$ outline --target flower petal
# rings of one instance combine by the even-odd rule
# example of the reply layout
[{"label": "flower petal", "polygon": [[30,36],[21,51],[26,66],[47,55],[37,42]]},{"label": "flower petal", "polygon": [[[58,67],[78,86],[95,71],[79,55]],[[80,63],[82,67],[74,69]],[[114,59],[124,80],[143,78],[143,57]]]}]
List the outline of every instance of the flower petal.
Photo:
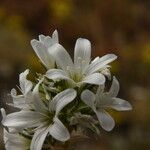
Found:
[{"label": "flower petal", "polygon": [[104,130],[109,131],[110,131],[114,128],[115,124],[114,120],[105,110],[101,110],[99,111],[95,111],[96,114],[100,123],[100,124]]},{"label": "flower petal", "polygon": [[66,72],[60,69],[51,69],[47,71],[45,76],[50,79],[55,80],[53,81],[66,80],[69,86],[69,87],[73,87],[77,85],[76,84],[75,81],[70,78]]},{"label": "flower petal", "polygon": [[62,123],[58,118],[54,118],[54,124],[50,127],[49,132],[52,136],[54,138],[58,140],[63,142],[67,141],[70,137],[69,131],[68,130]]},{"label": "flower petal", "polygon": [[48,50],[51,56],[52,55],[56,61],[57,65],[63,69],[65,71],[67,71],[68,67],[68,66],[73,67],[73,63],[71,58],[67,51],[63,48],[64,47],[59,44],[54,44],[53,46],[48,49]]},{"label": "flower petal", "polygon": [[30,149],[31,150],[41,150],[46,137],[49,131],[50,127],[46,128],[45,127],[41,129],[40,129],[35,132],[31,142]]},{"label": "flower petal", "polygon": [[95,102],[95,94],[89,90],[84,90],[81,95],[81,99],[84,103],[90,107],[95,111],[94,100]]},{"label": "flower petal", "polygon": [[52,35],[52,38],[54,42],[54,44],[57,43],[59,43],[58,31],[56,30],[55,30]]},{"label": "flower petal", "polygon": [[111,80],[111,74],[110,69],[106,68],[105,68],[103,69],[102,69],[101,73],[105,76],[110,80]]},{"label": "flower petal", "polygon": [[74,63],[76,67],[80,66],[82,69],[83,70],[86,68],[90,61],[91,55],[91,44],[89,40],[81,38],[80,38],[78,39],[77,40],[75,45],[74,58]]},{"label": "flower petal", "polygon": [[68,89],[66,90],[65,90],[62,92],[56,95],[50,103],[51,109],[56,111],[56,114],[57,116],[59,112],[68,104],[75,99],[77,93],[76,92],[74,89]]},{"label": "flower petal", "polygon": [[98,59],[94,60],[95,61],[91,63],[87,69],[86,73],[89,74],[90,74],[97,71],[102,68],[109,63],[113,61],[117,58],[117,56],[113,54],[108,54]]},{"label": "flower petal", "polygon": [[39,125],[39,123],[40,125],[43,118],[43,115],[39,113],[31,111],[21,111],[19,112],[12,113],[8,115],[7,115],[5,119],[2,122],[3,125],[9,127],[20,128],[35,127]]},{"label": "flower petal", "polygon": [[18,150],[25,150],[29,149],[30,145],[30,140],[25,138],[25,137],[22,136],[17,133],[17,134],[7,132],[7,131],[4,127],[4,141],[6,150],[13,150],[11,149]]},{"label": "flower petal", "polygon": [[112,108],[118,111],[125,111],[132,110],[132,106],[131,105],[128,101],[118,98],[114,98],[113,97],[112,102],[110,106]]},{"label": "flower petal", "polygon": [[39,86],[43,81],[43,79],[41,79],[38,84],[34,87],[33,91],[32,95],[33,93],[33,97],[34,109],[38,112],[44,113],[47,112],[48,109],[47,109],[40,96],[39,90]]},{"label": "flower petal", "polygon": [[105,79],[106,80],[104,75],[99,73],[94,73],[92,74],[91,74],[85,77],[82,82],[85,83],[93,84],[97,85],[101,85],[105,83]]},{"label": "flower petal", "polygon": [[44,46],[46,46],[47,49],[53,45],[54,43],[53,39],[49,36],[46,36],[43,42]]},{"label": "flower petal", "polygon": [[43,43],[46,36],[42,34],[40,35],[39,36],[39,41]]},{"label": "flower petal", "polygon": [[67,74],[66,73],[66,72],[60,69],[51,69],[46,72],[46,77],[48,78],[56,81],[61,79],[64,80],[71,80]]},{"label": "flower petal", "polygon": [[52,37],[43,35],[41,35],[43,34],[39,35],[39,41],[43,43],[47,48],[51,46],[56,43],[59,43],[58,37],[58,33],[57,30],[55,30],[52,35]]},{"label": "flower petal", "polygon": [[26,96],[22,95],[16,95],[17,93],[18,92],[14,89],[11,90],[11,95],[13,99],[13,104],[9,103],[8,105],[21,109],[25,109],[29,108],[29,104],[31,103],[31,98],[32,100],[31,96],[32,98],[31,93],[29,95],[29,92]]},{"label": "flower petal", "polygon": [[112,97],[116,97],[118,94],[120,88],[118,80],[113,76],[113,79],[111,87],[108,93],[109,96]]},{"label": "flower petal", "polygon": [[117,60],[117,56],[114,54],[107,54],[99,58],[99,62],[103,63],[103,65],[106,65],[111,62],[115,60],[116,58]]},{"label": "flower petal", "polygon": [[29,69],[26,70],[22,73],[19,75],[19,80],[21,89],[23,94],[25,95],[29,92],[31,91],[32,87],[33,86],[31,81],[27,80],[27,76],[29,73]]},{"label": "flower petal", "polygon": [[98,56],[94,58],[95,59],[91,61],[91,63],[95,63],[100,60],[98,59],[101,57]]},{"label": "flower petal", "polygon": [[3,123],[3,119],[4,121],[6,117],[6,112],[4,108],[2,108],[0,109],[2,116],[2,121]]},{"label": "flower petal", "polygon": [[32,41],[31,39],[31,44],[35,52],[41,61],[45,66],[46,68],[51,69],[49,68],[54,68],[54,64],[55,66],[54,61],[54,60],[52,56],[48,53],[48,50],[46,46],[42,43],[34,39]]}]

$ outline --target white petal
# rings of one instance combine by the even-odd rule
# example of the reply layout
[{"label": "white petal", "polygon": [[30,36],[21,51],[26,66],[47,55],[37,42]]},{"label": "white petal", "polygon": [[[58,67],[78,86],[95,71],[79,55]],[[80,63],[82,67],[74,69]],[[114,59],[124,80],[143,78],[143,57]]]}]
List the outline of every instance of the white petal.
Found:
[{"label": "white petal", "polygon": [[95,59],[90,62],[92,63],[97,63],[95,62],[99,61],[99,56],[95,57],[97,58],[93,58]]},{"label": "white petal", "polygon": [[51,69],[46,72],[46,77],[48,78],[56,81],[61,79],[62,80],[71,80],[69,76],[66,74],[66,72],[60,69]]},{"label": "white petal", "polygon": [[21,145],[15,144],[17,143],[12,143],[8,141],[6,145],[5,146],[6,150],[13,150],[11,149],[20,150],[27,150],[28,148]]},{"label": "white petal", "polygon": [[31,44],[35,52],[41,61],[45,66],[46,68],[51,69],[49,68],[54,68],[54,60],[52,56],[48,53],[48,50],[44,44],[34,39],[32,41],[31,39]]},{"label": "white petal", "polygon": [[94,73],[92,74],[91,74],[85,77],[82,82],[85,83],[93,84],[97,85],[101,85],[105,83],[105,79],[106,80],[104,75],[99,73]]},{"label": "white petal", "polygon": [[59,112],[68,104],[75,99],[77,93],[76,92],[74,89],[68,89],[66,90],[65,90],[62,92],[56,95],[53,99],[50,104],[51,108],[51,109],[56,111],[56,115],[58,115]]},{"label": "white petal", "polygon": [[40,96],[39,90],[39,86],[43,81],[43,79],[41,79],[38,84],[34,87],[33,92],[33,97],[34,109],[38,112],[44,113],[48,110],[47,109]]},{"label": "white petal", "polygon": [[44,40],[46,36],[42,34],[40,35],[39,36],[39,40],[40,42],[44,42]]},{"label": "white petal", "polygon": [[50,36],[46,36],[41,34],[40,36],[39,34],[39,41],[43,43],[46,47],[49,47],[53,45],[54,44],[59,42],[58,38],[58,34],[57,30],[55,30],[52,35],[52,39]]},{"label": "white petal", "polygon": [[2,122],[4,126],[10,127],[14,127],[19,128],[26,127],[24,128],[38,126],[40,123],[41,125],[42,118],[43,120],[43,115],[39,113],[31,111],[21,111],[19,112],[12,113],[8,115],[7,115],[5,119],[2,121],[4,122]]},{"label": "white petal", "polygon": [[65,71],[67,71],[68,66],[73,67],[73,63],[71,58],[67,51],[63,48],[64,47],[59,44],[54,44],[53,46],[48,49],[49,53],[53,56],[56,61],[57,65],[63,69]]},{"label": "white petal", "polygon": [[5,122],[6,116],[6,112],[4,108],[1,108],[2,119],[1,123],[3,124],[4,120]]},{"label": "white petal", "polygon": [[95,94],[92,92],[88,90],[84,90],[86,91],[83,91],[81,95],[81,99],[84,103],[90,107],[95,111],[94,100],[95,102]]},{"label": "white petal", "polygon": [[39,41],[47,48],[51,47],[54,43],[55,44],[53,40],[50,36],[39,35]]},{"label": "white petal", "polygon": [[105,86],[103,83],[101,86],[100,84],[96,92],[96,99],[97,99],[103,95],[102,93],[104,92]]},{"label": "white petal", "polygon": [[33,86],[31,81],[27,80],[27,76],[29,73],[29,69],[26,70],[22,73],[19,75],[19,80],[21,89],[24,95],[26,95],[30,90],[31,92],[32,86]]},{"label": "white petal", "polygon": [[8,142],[7,143],[5,146],[6,150],[13,150],[11,149],[20,150],[27,150],[28,148],[27,147],[23,148],[22,149],[23,146],[22,145],[18,145],[14,143]]},{"label": "white petal", "polygon": [[69,131],[68,130],[62,123],[58,118],[54,118],[54,124],[50,127],[49,132],[52,136],[54,138],[58,140],[63,142],[67,141],[70,137]]},{"label": "white petal", "polygon": [[4,128],[4,141],[6,150],[13,150],[11,149],[18,150],[25,150],[29,149],[30,146],[29,145],[30,142],[28,138],[27,140],[26,138],[22,136],[17,133],[17,134],[7,132]]},{"label": "white petal", "polygon": [[50,36],[46,36],[43,42],[43,43],[46,47],[47,49],[53,45],[54,44],[52,38]]},{"label": "white petal", "polygon": [[114,119],[104,110],[99,110],[101,111],[97,111],[95,112],[97,116],[100,123],[100,124],[104,130],[109,131],[110,131],[114,128],[115,124]]},{"label": "white petal", "polygon": [[58,31],[56,30],[55,30],[52,35],[52,40],[53,38],[54,43],[59,43]]},{"label": "white petal", "polygon": [[49,129],[50,127],[46,128],[43,128],[36,131],[32,139],[30,147],[30,150],[42,150],[42,147],[46,137],[49,131]]},{"label": "white petal", "polygon": [[113,78],[113,79],[111,87],[108,93],[109,96],[112,97],[116,97],[118,94],[120,88],[118,80],[114,77]]},{"label": "white petal", "polygon": [[111,74],[110,69],[106,68],[104,69],[102,69],[101,73],[105,76],[110,80],[111,80]]},{"label": "white petal", "polygon": [[89,74],[90,74],[97,71],[102,68],[109,63],[113,61],[117,58],[117,56],[113,54],[108,54],[100,58],[98,59],[100,60],[97,59],[92,63],[90,65],[87,69],[86,73]]},{"label": "white petal", "polygon": [[54,80],[55,81],[66,80],[69,86],[69,87],[73,87],[77,85],[76,84],[75,81],[70,78],[66,72],[60,69],[51,69],[47,71],[45,76],[50,79]]},{"label": "white petal", "polygon": [[111,62],[115,60],[116,58],[117,60],[117,56],[114,54],[107,54],[99,58],[99,62],[103,63],[103,65],[106,65]]},{"label": "white petal", "polygon": [[112,102],[110,106],[112,108],[119,111],[125,111],[132,110],[132,106],[131,105],[128,101],[118,98],[114,98],[113,97]]},{"label": "white petal", "polygon": [[77,39],[75,46],[74,57],[74,62],[76,67],[79,67],[79,65],[82,69],[83,70],[86,68],[90,61],[91,55],[91,44],[89,40],[81,38]]},{"label": "white petal", "polygon": [[11,95],[13,99],[13,104],[9,104],[11,103],[7,104],[17,108],[22,109],[28,108],[31,101],[30,102],[31,98],[29,95],[30,95],[29,92],[26,96],[22,95],[16,95],[17,93],[18,92],[14,89],[11,90]]},{"label": "white petal", "polygon": [[5,120],[6,116],[6,112],[4,108],[1,108],[2,120]]},{"label": "white petal", "polygon": [[[4,127],[3,134],[4,141],[5,145],[6,143],[10,137],[11,140],[12,139],[11,134],[10,135]],[[14,140],[14,137],[13,138]]]}]

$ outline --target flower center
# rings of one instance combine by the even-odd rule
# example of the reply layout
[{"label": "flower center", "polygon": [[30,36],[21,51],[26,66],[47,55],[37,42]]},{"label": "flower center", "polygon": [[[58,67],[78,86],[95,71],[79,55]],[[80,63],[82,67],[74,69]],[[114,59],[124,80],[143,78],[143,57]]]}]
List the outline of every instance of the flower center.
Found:
[{"label": "flower center", "polygon": [[73,67],[67,66],[67,70],[69,77],[77,83],[81,81],[83,78],[82,70],[80,66],[78,67]]},{"label": "flower center", "polygon": [[78,57],[78,61],[75,65],[74,63],[74,67],[68,66],[67,67],[67,71],[70,78],[76,82],[76,83],[81,82],[85,75],[84,74],[85,71],[88,65],[86,64],[88,64],[86,60],[84,60],[80,57]]},{"label": "flower center", "polygon": [[53,119],[55,114],[52,112],[48,111],[44,114],[43,115],[45,119],[43,120],[45,121],[49,124],[53,123]]}]

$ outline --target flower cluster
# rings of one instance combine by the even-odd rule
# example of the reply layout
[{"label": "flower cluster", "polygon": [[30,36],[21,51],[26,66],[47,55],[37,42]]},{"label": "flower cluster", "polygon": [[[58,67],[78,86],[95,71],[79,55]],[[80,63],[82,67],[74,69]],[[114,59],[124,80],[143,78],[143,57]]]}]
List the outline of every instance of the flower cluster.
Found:
[{"label": "flower cluster", "polygon": [[[1,112],[3,117],[2,122],[4,129],[4,140],[6,149],[9,150],[15,149],[16,150],[40,150],[44,148],[48,148],[56,142],[59,141],[64,142],[70,139],[70,138],[74,132],[82,132],[86,134],[85,130],[89,129],[94,133],[99,134],[99,124],[104,130],[108,131],[112,130],[115,124],[113,118],[105,110],[111,108],[120,111],[132,110],[130,103],[117,97],[119,90],[119,82],[115,77],[111,77],[110,68],[109,64],[117,58],[117,56],[113,54],[108,54],[102,57],[97,57],[93,60],[91,60],[91,44],[89,40],[81,38],[77,39],[74,51],[74,62],[63,46],[59,44],[58,33],[55,29],[51,37],[49,36],[39,35],[39,40],[34,39],[30,41],[35,52],[46,69],[45,74],[37,74],[35,82],[31,82],[27,77],[29,73],[29,68],[19,75],[19,81],[20,85],[19,88],[20,94],[18,94],[18,90],[14,89],[11,90],[11,95],[14,103],[8,104],[18,109],[18,111],[7,115],[4,109],[2,107]],[[106,81],[111,82],[112,79],[112,86],[106,88]],[[109,91],[105,90],[109,88]]]}]

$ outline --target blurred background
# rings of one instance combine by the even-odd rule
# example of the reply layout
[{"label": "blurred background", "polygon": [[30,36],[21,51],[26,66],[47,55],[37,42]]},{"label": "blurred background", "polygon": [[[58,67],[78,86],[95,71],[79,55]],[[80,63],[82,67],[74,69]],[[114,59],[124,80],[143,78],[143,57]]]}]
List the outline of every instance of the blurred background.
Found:
[{"label": "blurred background", "polygon": [[[31,74],[37,72],[43,71],[42,67],[33,50],[30,44],[30,39],[37,38],[39,34],[51,35],[56,28],[59,32],[60,42],[72,55],[76,39],[80,37],[88,38],[92,44],[92,54],[94,58],[96,55],[102,56],[108,53],[114,53],[118,55],[118,60],[112,63],[112,73],[116,75],[121,85],[119,96],[131,102],[134,111],[128,112],[110,112],[116,121],[116,126],[111,133],[102,132],[99,140],[95,146],[94,150],[138,150],[142,149],[146,150],[150,150],[150,76],[149,78],[150,70],[150,0],[78,0],[0,0],[0,107],[4,107],[8,113],[13,109],[6,105],[6,103],[11,100],[9,95],[11,88],[18,86],[18,75],[27,68],[31,69]],[[0,149],[4,150],[2,134],[2,128],[1,126],[0,139]],[[85,150],[83,146],[81,150]]]}]

